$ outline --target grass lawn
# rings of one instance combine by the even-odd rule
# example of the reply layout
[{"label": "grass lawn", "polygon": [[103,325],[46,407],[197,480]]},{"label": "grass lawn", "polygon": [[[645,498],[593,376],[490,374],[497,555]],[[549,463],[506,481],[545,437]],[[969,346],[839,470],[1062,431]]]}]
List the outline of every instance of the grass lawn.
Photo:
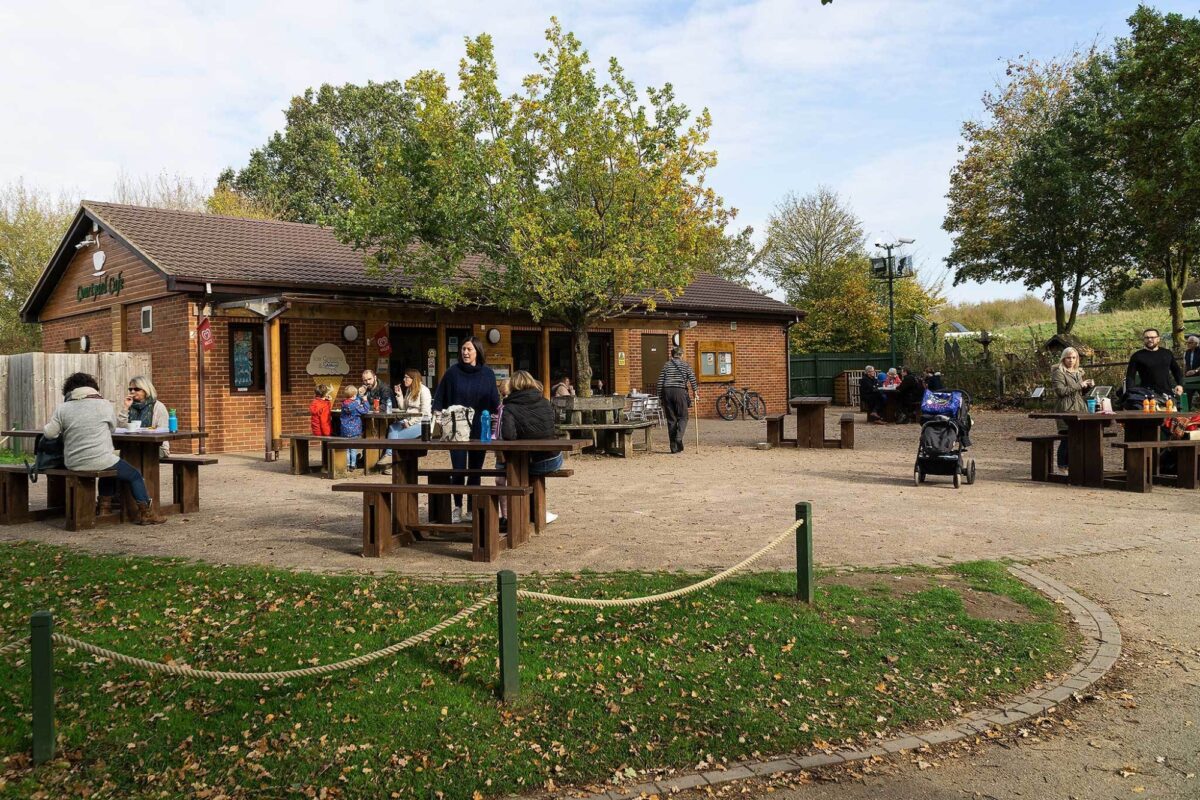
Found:
[{"label": "grass lawn", "polygon": [[[0,658],[0,797],[49,797],[473,797],[572,784],[595,784],[655,767],[693,768],[698,765],[852,742],[924,721],[946,719],[996,696],[1012,693],[1069,663],[1074,639],[1049,602],[1008,576],[1000,564],[979,561],[952,570],[962,584],[1013,599],[1030,618],[1022,623],[989,621],[966,615],[960,592],[948,587],[897,595],[881,586],[820,583],[815,610],[793,601],[794,575],[776,573],[743,575],[679,601],[651,607],[599,610],[522,604],[522,698],[508,707],[496,701],[495,607],[394,659],[332,677],[263,685],[159,677],[56,648],[58,759],[34,771],[30,769],[29,667],[23,656]],[[328,576],[146,559],[84,555],[44,545],[0,545],[0,628],[4,638],[28,629],[28,614],[46,606],[55,612],[57,630],[135,655],[228,669],[287,669],[364,653],[423,629],[491,589],[489,585],[424,582],[392,576]],[[677,574],[613,574],[524,579],[522,585],[584,596],[630,596],[679,587],[696,578]]]}]

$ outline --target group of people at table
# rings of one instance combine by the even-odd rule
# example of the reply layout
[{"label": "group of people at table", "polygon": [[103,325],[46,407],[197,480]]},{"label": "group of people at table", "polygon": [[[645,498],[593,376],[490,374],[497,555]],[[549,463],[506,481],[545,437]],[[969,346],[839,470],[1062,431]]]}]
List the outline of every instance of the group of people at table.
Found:
[{"label": "group of people at table", "polygon": [[925,367],[923,379],[904,366],[889,368],[886,375],[878,372],[874,366],[867,365],[859,383],[860,395],[868,413],[868,421],[878,424],[884,424],[888,397],[895,397],[895,422],[902,423],[916,421],[919,417],[919,410],[925,390],[940,391],[944,388],[941,374],[930,367]]},{"label": "group of people at table", "polygon": [[[510,378],[498,382],[493,370],[486,365],[486,352],[480,339],[467,336],[459,349],[459,361],[448,368],[432,392],[423,384],[421,374],[415,369],[406,370],[401,383],[389,388],[370,370],[363,371],[363,385],[346,387],[339,402],[341,437],[357,438],[363,435],[363,415],[377,411],[396,414],[398,418],[388,424],[387,438],[397,440],[421,438],[423,424],[429,424],[432,415],[459,405],[473,411],[468,438],[480,440],[485,412],[490,425],[489,438],[501,440],[555,439],[555,410],[543,394],[543,385],[524,369],[514,372]],[[483,450],[450,450],[452,468],[465,474],[451,476],[452,484],[480,485],[480,476],[470,473],[482,469],[486,454]],[[314,435],[331,436],[333,403],[328,386],[318,385],[310,407],[311,429]],[[562,452],[533,453],[528,472],[532,476],[550,474],[562,468]],[[462,495],[454,495],[453,523],[470,521],[470,513],[463,510]],[[348,451],[347,464],[350,469],[366,467],[357,450]],[[392,465],[381,465],[381,472],[390,473]],[[547,513],[547,523],[557,516]],[[390,451],[383,452],[382,458],[390,457]]]}]

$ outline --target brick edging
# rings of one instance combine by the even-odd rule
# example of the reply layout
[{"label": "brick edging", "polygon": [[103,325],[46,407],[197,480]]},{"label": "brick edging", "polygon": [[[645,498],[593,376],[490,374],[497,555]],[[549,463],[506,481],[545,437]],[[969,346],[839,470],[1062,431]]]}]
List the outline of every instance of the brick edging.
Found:
[{"label": "brick edging", "polygon": [[1121,654],[1122,638],[1117,624],[1105,610],[1062,583],[1022,564],[1012,564],[1009,572],[1067,609],[1083,637],[1084,642],[1079,658],[1066,672],[1063,679],[1040,691],[1011,698],[1002,706],[974,711],[945,727],[932,731],[901,735],[868,748],[847,748],[804,756],[784,756],[768,761],[742,762],[725,769],[690,774],[586,796],[581,800],[629,800],[654,794],[666,795],[683,790],[747,779],[804,771],[826,766],[844,764],[974,737],[995,727],[1007,726],[1045,713],[1075,693],[1089,687],[1108,672]]}]

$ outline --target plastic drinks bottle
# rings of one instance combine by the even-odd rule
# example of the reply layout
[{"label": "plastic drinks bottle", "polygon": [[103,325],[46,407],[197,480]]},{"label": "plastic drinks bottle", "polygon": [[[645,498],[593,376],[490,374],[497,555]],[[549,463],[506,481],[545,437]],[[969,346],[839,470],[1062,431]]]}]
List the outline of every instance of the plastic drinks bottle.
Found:
[{"label": "plastic drinks bottle", "polygon": [[175,409],[169,409],[168,428],[169,432],[174,433],[178,431],[178,421],[176,411]]},{"label": "plastic drinks bottle", "polygon": [[491,437],[491,427],[490,412],[486,409],[482,411],[480,420],[481,424],[480,437],[480,441],[485,442],[490,441]]}]

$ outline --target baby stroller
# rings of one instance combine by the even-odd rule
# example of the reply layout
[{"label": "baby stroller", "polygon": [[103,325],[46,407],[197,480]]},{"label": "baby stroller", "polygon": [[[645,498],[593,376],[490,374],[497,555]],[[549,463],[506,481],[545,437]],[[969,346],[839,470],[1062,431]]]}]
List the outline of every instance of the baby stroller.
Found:
[{"label": "baby stroller", "polygon": [[921,405],[921,432],[913,476],[915,486],[924,483],[927,475],[951,475],[954,488],[958,489],[963,478],[968,485],[975,483],[976,469],[974,460],[963,457],[971,445],[970,434],[972,422],[970,415],[970,397],[965,391],[955,390],[935,392],[926,390]]}]

